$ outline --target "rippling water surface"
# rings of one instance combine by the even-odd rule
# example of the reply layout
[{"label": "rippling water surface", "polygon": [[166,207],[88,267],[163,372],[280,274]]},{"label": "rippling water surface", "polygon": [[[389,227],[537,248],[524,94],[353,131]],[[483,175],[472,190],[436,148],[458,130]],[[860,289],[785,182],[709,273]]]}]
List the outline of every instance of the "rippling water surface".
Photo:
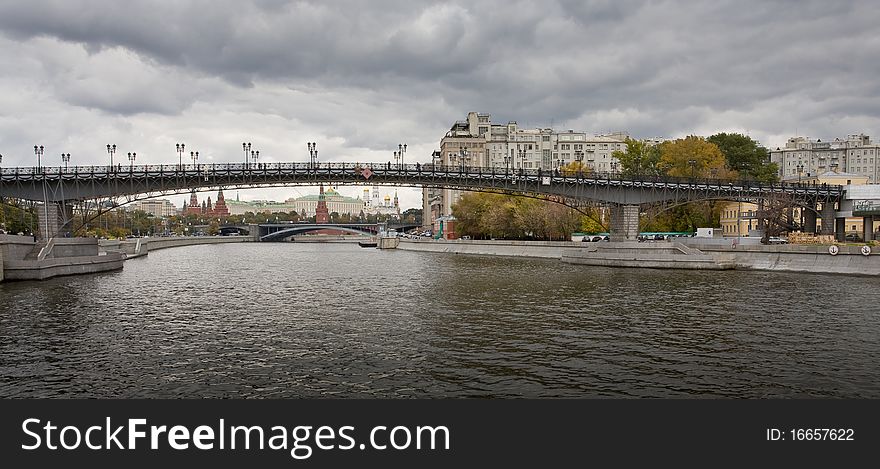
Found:
[{"label": "rippling water surface", "polygon": [[876,279],[763,272],[709,272],[590,268],[546,260],[464,256],[364,249],[351,244],[265,243],[183,247],[158,251],[126,263],[124,270],[109,274],[59,278],[41,282],[0,283],[0,397],[427,397],[880,397],[880,290]]}]

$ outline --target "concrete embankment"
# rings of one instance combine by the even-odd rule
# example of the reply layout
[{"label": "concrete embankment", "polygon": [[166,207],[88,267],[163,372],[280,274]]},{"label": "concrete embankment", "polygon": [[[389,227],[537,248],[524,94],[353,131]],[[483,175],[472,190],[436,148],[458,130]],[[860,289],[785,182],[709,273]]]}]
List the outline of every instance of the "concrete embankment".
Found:
[{"label": "concrete embankment", "polygon": [[854,275],[880,276],[880,247],[872,247],[869,255],[863,254],[861,245],[837,245],[836,254],[832,255],[831,245],[735,245],[723,246],[699,243],[699,240],[690,240],[685,242],[690,246],[715,257],[735,264],[737,269],[843,274]]},{"label": "concrete embankment", "polygon": [[553,258],[576,264],[615,267],[634,267],[700,269],[738,269],[880,276],[880,248],[876,248],[868,255],[863,255],[861,246],[838,246],[837,255],[831,255],[828,246],[786,245],[739,245],[701,244],[700,240],[692,238],[680,243],[595,243],[459,240],[451,241],[402,239],[398,249],[427,252],[522,257]]},{"label": "concrete embankment", "polygon": [[248,236],[199,236],[195,237],[172,237],[138,238],[122,240],[100,240],[100,249],[105,252],[120,252],[125,254],[127,259],[138,257],[146,255],[151,251],[175,247],[210,244],[218,244],[250,242],[254,240]]},{"label": "concrete embankment", "polygon": [[429,240],[402,238],[397,248],[405,250],[444,253],[524,257],[548,258],[561,259],[563,255],[583,251],[588,243],[579,243],[560,241],[519,241],[497,240]]},{"label": "concrete embankment", "polygon": [[122,269],[125,256],[121,253],[99,253],[98,240],[91,238],[60,238],[51,240],[47,243],[35,242],[32,237],[7,235],[0,235],[0,281],[21,280],[42,280],[58,276],[88,274]]}]

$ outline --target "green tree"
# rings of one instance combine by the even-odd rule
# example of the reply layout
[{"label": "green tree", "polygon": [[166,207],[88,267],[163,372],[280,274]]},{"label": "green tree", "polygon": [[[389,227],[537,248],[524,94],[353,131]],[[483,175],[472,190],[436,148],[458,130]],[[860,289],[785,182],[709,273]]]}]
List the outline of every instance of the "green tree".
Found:
[{"label": "green tree", "polygon": [[738,133],[718,133],[707,138],[707,141],[715,144],[725,157],[727,168],[737,172],[742,179],[751,179],[763,182],[778,182],[778,166],[774,163],[770,163],[768,150],[749,137]]},{"label": "green tree", "polygon": [[659,146],[650,144],[646,142],[633,139],[628,137],[626,140],[627,150],[624,152],[616,149],[611,156],[620,160],[621,169],[621,174],[628,177],[651,176],[656,176],[664,174],[660,165],[661,156]]}]

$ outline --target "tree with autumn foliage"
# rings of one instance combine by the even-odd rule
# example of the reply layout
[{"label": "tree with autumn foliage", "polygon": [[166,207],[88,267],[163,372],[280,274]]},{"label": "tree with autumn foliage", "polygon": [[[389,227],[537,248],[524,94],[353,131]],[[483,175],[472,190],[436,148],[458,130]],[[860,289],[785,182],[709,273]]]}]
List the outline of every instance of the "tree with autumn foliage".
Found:
[{"label": "tree with autumn foliage", "polygon": [[725,158],[718,146],[702,137],[692,135],[685,138],[665,142],[660,145],[660,157],[659,166],[668,176],[691,178],[709,178],[732,179],[736,177],[736,172],[727,168]]},{"label": "tree with autumn foliage", "polygon": [[554,202],[524,197],[493,193],[475,193],[464,193],[452,210],[457,222],[456,229],[460,234],[478,238],[531,239],[558,240],[567,239],[584,224],[583,216],[572,208]]}]

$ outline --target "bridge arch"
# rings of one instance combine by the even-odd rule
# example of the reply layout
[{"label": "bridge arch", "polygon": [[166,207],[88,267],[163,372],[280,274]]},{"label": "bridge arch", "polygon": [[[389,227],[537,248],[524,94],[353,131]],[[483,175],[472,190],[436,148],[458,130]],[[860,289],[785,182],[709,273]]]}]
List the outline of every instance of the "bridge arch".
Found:
[{"label": "bridge arch", "polygon": [[280,241],[295,235],[328,229],[332,230],[341,231],[357,235],[366,236],[373,236],[375,232],[365,229],[328,224],[312,224],[308,225],[295,226],[271,232],[265,235],[260,236],[260,241]]}]

